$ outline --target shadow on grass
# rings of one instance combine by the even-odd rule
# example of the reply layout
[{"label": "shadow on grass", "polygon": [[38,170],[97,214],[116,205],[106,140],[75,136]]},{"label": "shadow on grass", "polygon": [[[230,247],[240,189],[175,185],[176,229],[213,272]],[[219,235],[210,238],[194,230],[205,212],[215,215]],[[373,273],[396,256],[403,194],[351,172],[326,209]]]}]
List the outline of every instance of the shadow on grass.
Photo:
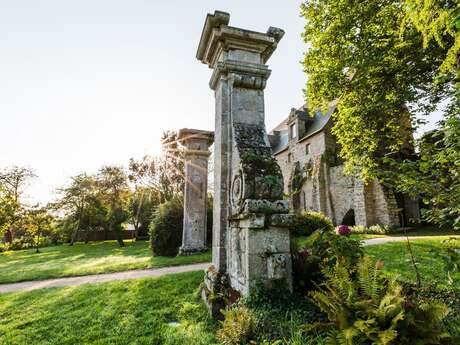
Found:
[{"label": "shadow on grass", "polygon": [[[159,344],[179,345],[188,344],[210,344],[214,342],[214,327],[201,303],[196,302],[195,293],[204,276],[201,271],[162,277],[74,287],[47,289],[31,292],[0,295],[0,342],[7,344]],[[180,325],[173,333],[181,333],[180,337],[171,335],[169,321],[179,321]],[[182,312],[184,305],[188,306],[187,312]],[[181,325],[188,325],[184,329]]]},{"label": "shadow on grass", "polygon": [[87,244],[79,243],[73,246],[63,245],[43,248],[40,253],[35,253],[31,250],[26,251],[10,252],[0,254],[0,283],[9,283],[22,281],[85,275],[107,273],[129,270],[154,268],[208,262],[211,257],[210,252],[190,256],[178,257],[153,257],[147,241],[132,242],[128,240],[125,247],[119,247],[117,241],[107,241]]}]

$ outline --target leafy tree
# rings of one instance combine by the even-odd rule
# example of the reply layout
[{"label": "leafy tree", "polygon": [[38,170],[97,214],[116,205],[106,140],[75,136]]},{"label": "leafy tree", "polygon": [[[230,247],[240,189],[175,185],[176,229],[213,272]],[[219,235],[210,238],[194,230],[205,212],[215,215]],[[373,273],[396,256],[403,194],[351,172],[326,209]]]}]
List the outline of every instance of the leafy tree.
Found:
[{"label": "leafy tree", "polygon": [[[4,236],[5,232],[9,230],[10,225],[10,221],[15,211],[18,207],[11,194],[8,193],[4,187],[0,185],[0,238]],[[10,231],[8,238],[9,242],[11,239],[11,233]]]},{"label": "leafy tree", "polygon": [[420,195],[425,203],[429,206],[424,215],[427,220],[438,224],[444,227],[451,227],[460,231],[460,119],[453,116],[438,130],[428,133],[419,140],[419,155],[418,160],[405,160],[401,163],[394,164],[394,171],[401,171],[394,180],[397,188],[404,193],[415,196]]},{"label": "leafy tree", "polygon": [[130,203],[130,216],[137,234],[141,233],[146,234],[155,209],[162,203],[173,199],[182,194],[184,183],[184,163],[183,152],[179,147],[176,132],[169,131],[162,134],[162,143],[165,155],[159,156],[146,156],[141,160],[130,159],[129,166],[129,180],[133,186],[134,191],[131,196]]},{"label": "leafy tree", "polygon": [[20,221],[24,211],[24,206],[22,198],[24,191],[31,179],[37,176],[35,174],[30,168],[14,166],[0,171],[0,227],[6,234],[6,239],[10,244],[13,241],[16,224]]},{"label": "leafy tree", "polygon": [[28,210],[27,214],[23,221],[23,226],[26,232],[26,236],[30,236],[34,244],[35,249],[38,254],[41,240],[46,234],[50,234],[52,230],[53,222],[53,216],[49,213],[49,209],[46,207],[41,207],[37,205]]},{"label": "leafy tree", "polygon": [[148,189],[149,194],[155,194],[160,204],[167,201],[182,193],[184,184],[184,160],[182,150],[179,149],[176,132],[164,132],[162,136],[162,143],[165,154],[161,156],[145,156],[142,160],[138,161],[131,159],[129,163],[129,178],[137,190],[141,187]]},{"label": "leafy tree", "polygon": [[127,207],[127,203],[130,191],[129,190],[127,176],[123,167],[115,166],[103,166],[100,170],[97,176],[97,181],[98,195],[106,204],[108,208],[108,231],[115,231],[117,235],[117,240],[120,246],[125,246],[122,237],[121,238],[122,225],[128,218]]},{"label": "leafy tree", "polygon": [[[460,9],[459,2],[455,0],[405,0],[405,5],[406,19],[412,22],[418,31],[422,34],[424,46],[426,48],[431,41],[435,41],[439,46],[448,48],[447,55],[439,69],[441,82],[445,82],[448,79],[455,79],[458,84],[460,81],[459,67],[460,44]],[[457,83],[457,90],[460,88]]]},{"label": "leafy tree", "polygon": [[[441,215],[449,215],[451,222],[458,216],[459,203],[453,194],[459,186],[445,188],[452,179],[459,175],[458,157],[454,151],[458,141],[458,125],[460,118],[458,38],[459,22],[459,2],[446,0],[396,0],[376,1],[306,0],[302,6],[302,13],[306,20],[304,38],[309,48],[305,55],[304,64],[308,78],[306,94],[311,109],[325,108],[335,101],[337,108],[333,115],[334,121],[333,131],[341,148],[340,154],[346,161],[345,168],[347,173],[357,174],[366,181],[377,177],[384,183],[415,195],[423,194],[424,198],[431,201],[440,213],[431,212],[431,220],[442,223]],[[435,147],[433,142],[414,141],[410,131],[424,121],[424,117],[443,104],[447,104],[444,108],[444,120],[440,126],[442,144]],[[434,159],[430,163],[426,160],[431,153],[435,153]],[[419,179],[424,182],[417,185],[413,182]],[[418,162],[416,152],[423,158]]]},{"label": "leafy tree", "polygon": [[131,221],[134,226],[136,234],[136,238],[139,236],[148,236],[148,230],[155,208],[159,205],[159,201],[156,193],[153,193],[151,189],[143,187],[136,186],[134,192],[131,193],[129,201],[129,213]]},{"label": "leafy tree", "polygon": [[54,204],[54,208],[58,209],[65,212],[67,218],[66,225],[72,227],[72,233],[70,241],[70,245],[73,245],[78,238],[78,233],[82,228],[86,210],[90,208],[90,205],[96,194],[96,181],[94,177],[84,173],[75,176],[71,178],[71,182],[69,186],[62,188],[58,190],[62,197]]}]

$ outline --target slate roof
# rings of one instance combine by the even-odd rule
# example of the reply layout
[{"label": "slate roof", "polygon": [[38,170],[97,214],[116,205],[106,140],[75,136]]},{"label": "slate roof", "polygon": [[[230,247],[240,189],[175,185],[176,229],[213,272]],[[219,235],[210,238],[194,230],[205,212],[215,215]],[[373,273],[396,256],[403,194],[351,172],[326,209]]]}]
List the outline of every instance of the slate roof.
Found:
[{"label": "slate roof", "polygon": [[[323,130],[331,118],[332,114],[336,108],[337,102],[332,102],[327,113],[316,112],[314,116],[309,115],[305,105],[295,110],[296,115],[305,119],[306,117],[305,126],[305,131],[301,138],[297,138],[297,143]],[[269,138],[274,154],[280,153],[289,147],[289,139],[288,124],[291,119],[291,115],[270,132]]]}]

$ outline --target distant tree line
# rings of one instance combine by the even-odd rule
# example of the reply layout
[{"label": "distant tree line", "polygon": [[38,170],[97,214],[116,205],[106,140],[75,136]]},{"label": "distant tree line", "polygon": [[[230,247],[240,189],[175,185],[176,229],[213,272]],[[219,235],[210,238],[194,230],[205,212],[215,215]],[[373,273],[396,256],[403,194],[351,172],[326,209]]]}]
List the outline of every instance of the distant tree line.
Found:
[{"label": "distant tree line", "polygon": [[165,154],[161,156],[146,156],[139,160],[131,158],[127,168],[115,165],[103,166],[95,174],[81,173],[72,177],[68,184],[58,189],[58,198],[44,206],[27,204],[24,192],[29,184],[36,176],[31,168],[11,166],[0,171],[0,240],[8,249],[18,249],[34,247],[38,251],[39,246],[45,243],[68,243],[72,246],[78,239],[89,239],[90,232],[101,231],[106,239],[109,233],[116,234],[118,243],[123,246],[122,230],[126,224],[133,224],[135,238],[148,236],[149,226],[155,211],[159,205],[181,194],[183,190],[184,179],[183,177],[184,165],[181,151],[178,146],[176,132],[165,132],[161,138]]}]

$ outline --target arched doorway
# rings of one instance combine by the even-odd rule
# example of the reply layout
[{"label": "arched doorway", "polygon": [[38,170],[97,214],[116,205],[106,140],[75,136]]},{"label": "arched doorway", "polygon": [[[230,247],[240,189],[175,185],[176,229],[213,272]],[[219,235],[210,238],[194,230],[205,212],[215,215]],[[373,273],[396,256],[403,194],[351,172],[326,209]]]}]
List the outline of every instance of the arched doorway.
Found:
[{"label": "arched doorway", "polygon": [[355,226],[356,224],[355,218],[355,214],[354,209],[351,209],[347,211],[347,212],[344,216],[341,223],[342,225]]}]

